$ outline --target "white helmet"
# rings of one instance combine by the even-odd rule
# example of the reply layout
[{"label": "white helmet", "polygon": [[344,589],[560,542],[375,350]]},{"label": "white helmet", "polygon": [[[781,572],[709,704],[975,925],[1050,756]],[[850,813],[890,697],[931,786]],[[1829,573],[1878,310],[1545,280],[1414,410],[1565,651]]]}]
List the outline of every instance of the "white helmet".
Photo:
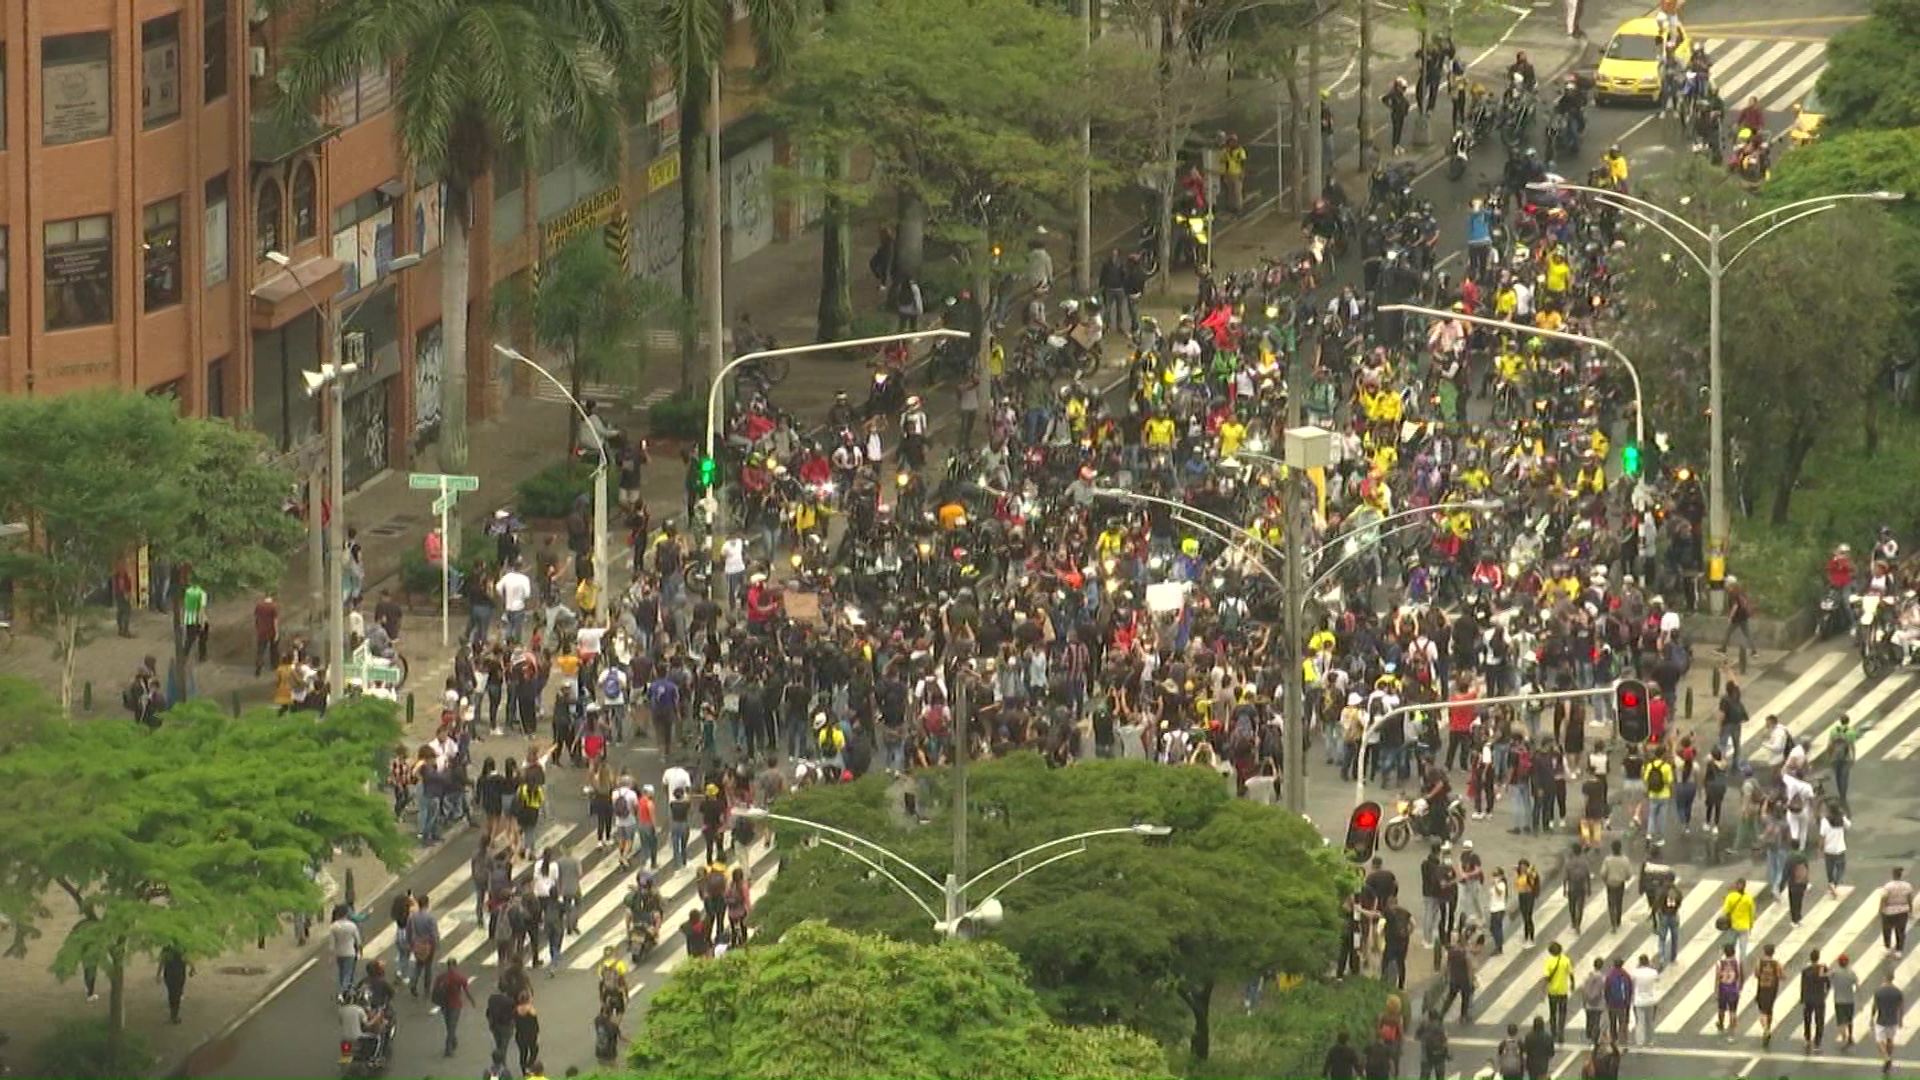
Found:
[{"label": "white helmet", "polygon": [[1063,314],[1070,316],[1076,314],[1079,310],[1080,305],[1078,300],[1072,298],[1061,301],[1060,308]]}]

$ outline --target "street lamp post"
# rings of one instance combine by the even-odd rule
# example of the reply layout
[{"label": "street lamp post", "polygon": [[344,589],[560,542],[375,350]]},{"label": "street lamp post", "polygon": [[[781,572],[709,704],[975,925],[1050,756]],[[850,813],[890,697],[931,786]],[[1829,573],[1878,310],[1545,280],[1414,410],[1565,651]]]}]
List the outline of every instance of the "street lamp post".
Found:
[{"label": "street lamp post", "polygon": [[[566,385],[549,370],[517,350],[495,342],[494,351],[504,358],[526,365],[558,389],[581,419],[583,428],[592,437],[598,457],[595,475],[593,537],[593,565],[596,584],[604,594],[611,589],[608,550],[609,528],[609,489],[610,461],[606,445],[598,424]],[[603,618],[610,617],[611,603],[604,602],[597,608]]]},{"label": "street lamp post", "polygon": [[[1530,185],[1543,189],[1581,192],[1656,229],[1684,253],[1707,276],[1709,287],[1709,508],[1707,546],[1710,607],[1718,615],[1725,607],[1724,580],[1729,528],[1726,487],[1723,384],[1721,340],[1722,285],[1726,272],[1761,240],[1781,228],[1854,200],[1899,201],[1905,195],[1886,191],[1830,194],[1796,201],[1759,213],[1727,229],[1714,222],[1704,229],[1678,213],[1649,201],[1608,189],[1553,180]],[[1749,228],[1765,226],[1729,256],[1723,257],[1723,245]],[[1706,256],[1674,231],[1676,226],[1704,244]]]},{"label": "street lamp post", "polygon": [[[934,338],[969,338],[971,334],[957,329],[941,328],[762,350],[745,353],[718,367],[709,385],[705,416],[704,453],[708,460],[715,460],[720,422],[720,403],[727,377],[740,366],[757,360],[897,342],[908,342]],[[716,476],[713,489],[709,494],[713,501],[710,508],[711,518],[712,556],[718,558],[727,520],[726,485]],[[715,596],[720,591],[723,574],[709,574],[710,590]]]},{"label": "street lamp post", "polygon": [[[1006,889],[1037,870],[1084,852],[1088,840],[1109,836],[1165,837],[1173,831],[1168,826],[1145,824],[1090,830],[1043,842],[1001,861],[963,881],[958,874],[949,874],[944,884],[903,856],[874,841],[826,823],[755,807],[742,807],[735,813],[749,820],[765,820],[802,826],[826,835],[819,842],[855,858],[890,882],[934,920],[934,928],[947,937],[960,936],[967,921],[976,921],[990,925],[999,923],[1003,911],[997,898]],[[877,860],[885,860],[906,871],[941,895],[943,916],[919,892]],[[994,875],[1009,868],[1018,869],[976,906],[968,907],[967,894]],[[1040,855],[1046,856],[1028,866],[1026,861]]]},{"label": "street lamp post", "polygon": [[[341,339],[346,327],[364,302],[364,298],[343,314],[335,304],[322,305],[296,270],[291,258],[281,251],[268,251],[265,257],[286,272],[315,311],[323,313],[323,362],[318,372],[302,372],[310,396],[320,397],[328,443],[328,505],[332,508],[325,525],[326,595],[319,598],[328,614],[326,659],[329,685],[336,696],[344,686],[345,657],[344,571],[345,539],[343,406],[345,379],[359,371],[358,365],[340,363]],[[395,257],[388,265],[388,274],[396,274],[419,264],[422,257],[416,252]],[[309,500],[315,497],[310,483]]]}]

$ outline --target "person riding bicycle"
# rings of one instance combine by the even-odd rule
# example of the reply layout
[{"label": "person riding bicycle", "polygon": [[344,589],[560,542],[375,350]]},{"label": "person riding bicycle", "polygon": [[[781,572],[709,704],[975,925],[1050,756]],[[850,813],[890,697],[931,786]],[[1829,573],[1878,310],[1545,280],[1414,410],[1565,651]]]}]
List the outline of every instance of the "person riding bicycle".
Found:
[{"label": "person riding bicycle", "polygon": [[1694,108],[1692,138],[1705,149],[1716,160],[1721,156],[1724,119],[1724,103],[1717,92],[1710,91],[1708,97]]},{"label": "person riding bicycle", "polygon": [[1738,128],[1760,131],[1765,128],[1765,113],[1757,97],[1750,96],[1749,100],[1741,109],[1736,117],[1735,123]]}]

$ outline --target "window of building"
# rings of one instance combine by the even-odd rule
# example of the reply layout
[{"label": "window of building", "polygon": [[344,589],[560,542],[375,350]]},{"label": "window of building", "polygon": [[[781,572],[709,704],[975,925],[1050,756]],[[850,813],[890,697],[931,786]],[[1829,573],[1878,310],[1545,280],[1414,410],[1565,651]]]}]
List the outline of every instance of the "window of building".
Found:
[{"label": "window of building", "polygon": [[385,110],[391,102],[391,84],[389,67],[383,64],[363,70],[357,77],[340,84],[330,99],[330,114],[334,123],[344,126],[352,126]]},{"label": "window of building", "polygon": [[175,197],[146,206],[143,217],[144,299],[145,310],[151,312],[178,304],[182,297],[182,274],[181,199]]},{"label": "window of building", "polygon": [[255,233],[254,256],[256,261],[264,259],[269,251],[281,250],[281,227],[283,211],[283,199],[280,185],[277,179],[269,178],[262,181],[257,191],[255,207]]},{"label": "window of building", "polygon": [[9,229],[5,226],[0,226],[0,336],[8,335],[10,328],[10,261],[8,244],[9,238]]},{"label": "window of building", "polygon": [[317,185],[316,172],[312,159],[304,160],[295,170],[291,187],[291,194],[293,225],[296,243],[312,239],[317,234]]},{"label": "window of building", "polygon": [[46,328],[51,331],[110,323],[113,317],[113,291],[112,220],[110,215],[99,215],[47,222],[44,227],[44,264]]},{"label": "window of building", "polygon": [[395,251],[394,206],[377,188],[335,208],[332,215],[332,254],[343,266],[343,287],[340,295],[349,295],[376,284],[387,272]]},{"label": "window of building", "polygon": [[227,416],[226,395],[226,371],[228,363],[228,357],[222,357],[209,362],[206,371],[206,402],[205,415],[210,418],[221,418]]},{"label": "window of building", "polygon": [[141,31],[142,51],[141,87],[142,91],[142,128],[151,129],[173,121],[180,114],[180,27],[178,14],[172,14],[143,22]]},{"label": "window of building", "polygon": [[51,147],[107,137],[111,131],[112,106],[111,93],[112,38],[108,31],[44,37],[42,42],[43,116],[43,142]]},{"label": "window of building", "polygon": [[205,284],[210,288],[226,281],[229,275],[229,254],[230,216],[227,174],[223,173],[206,181],[204,192],[204,264]]},{"label": "window of building", "polygon": [[229,72],[228,7],[227,0],[205,0],[203,22],[203,102],[210,103],[225,96],[228,89]]}]

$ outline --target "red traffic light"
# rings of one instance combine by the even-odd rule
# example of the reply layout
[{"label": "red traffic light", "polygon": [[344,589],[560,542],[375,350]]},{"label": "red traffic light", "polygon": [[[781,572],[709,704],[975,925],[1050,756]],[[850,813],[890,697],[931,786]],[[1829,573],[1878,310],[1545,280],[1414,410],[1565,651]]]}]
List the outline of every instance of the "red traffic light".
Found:
[{"label": "red traffic light", "polygon": [[1639,694],[1631,690],[1623,690],[1620,694],[1620,704],[1627,708],[1639,708],[1642,704],[1641,699]]},{"label": "red traffic light", "polygon": [[1350,816],[1345,846],[1348,859],[1356,864],[1365,863],[1373,854],[1376,846],[1382,815],[1381,807],[1377,802],[1367,801],[1356,806]]},{"label": "red traffic light", "polygon": [[1356,810],[1353,816],[1352,827],[1363,830],[1372,830],[1378,827],[1381,812],[1375,807],[1367,805]]}]

